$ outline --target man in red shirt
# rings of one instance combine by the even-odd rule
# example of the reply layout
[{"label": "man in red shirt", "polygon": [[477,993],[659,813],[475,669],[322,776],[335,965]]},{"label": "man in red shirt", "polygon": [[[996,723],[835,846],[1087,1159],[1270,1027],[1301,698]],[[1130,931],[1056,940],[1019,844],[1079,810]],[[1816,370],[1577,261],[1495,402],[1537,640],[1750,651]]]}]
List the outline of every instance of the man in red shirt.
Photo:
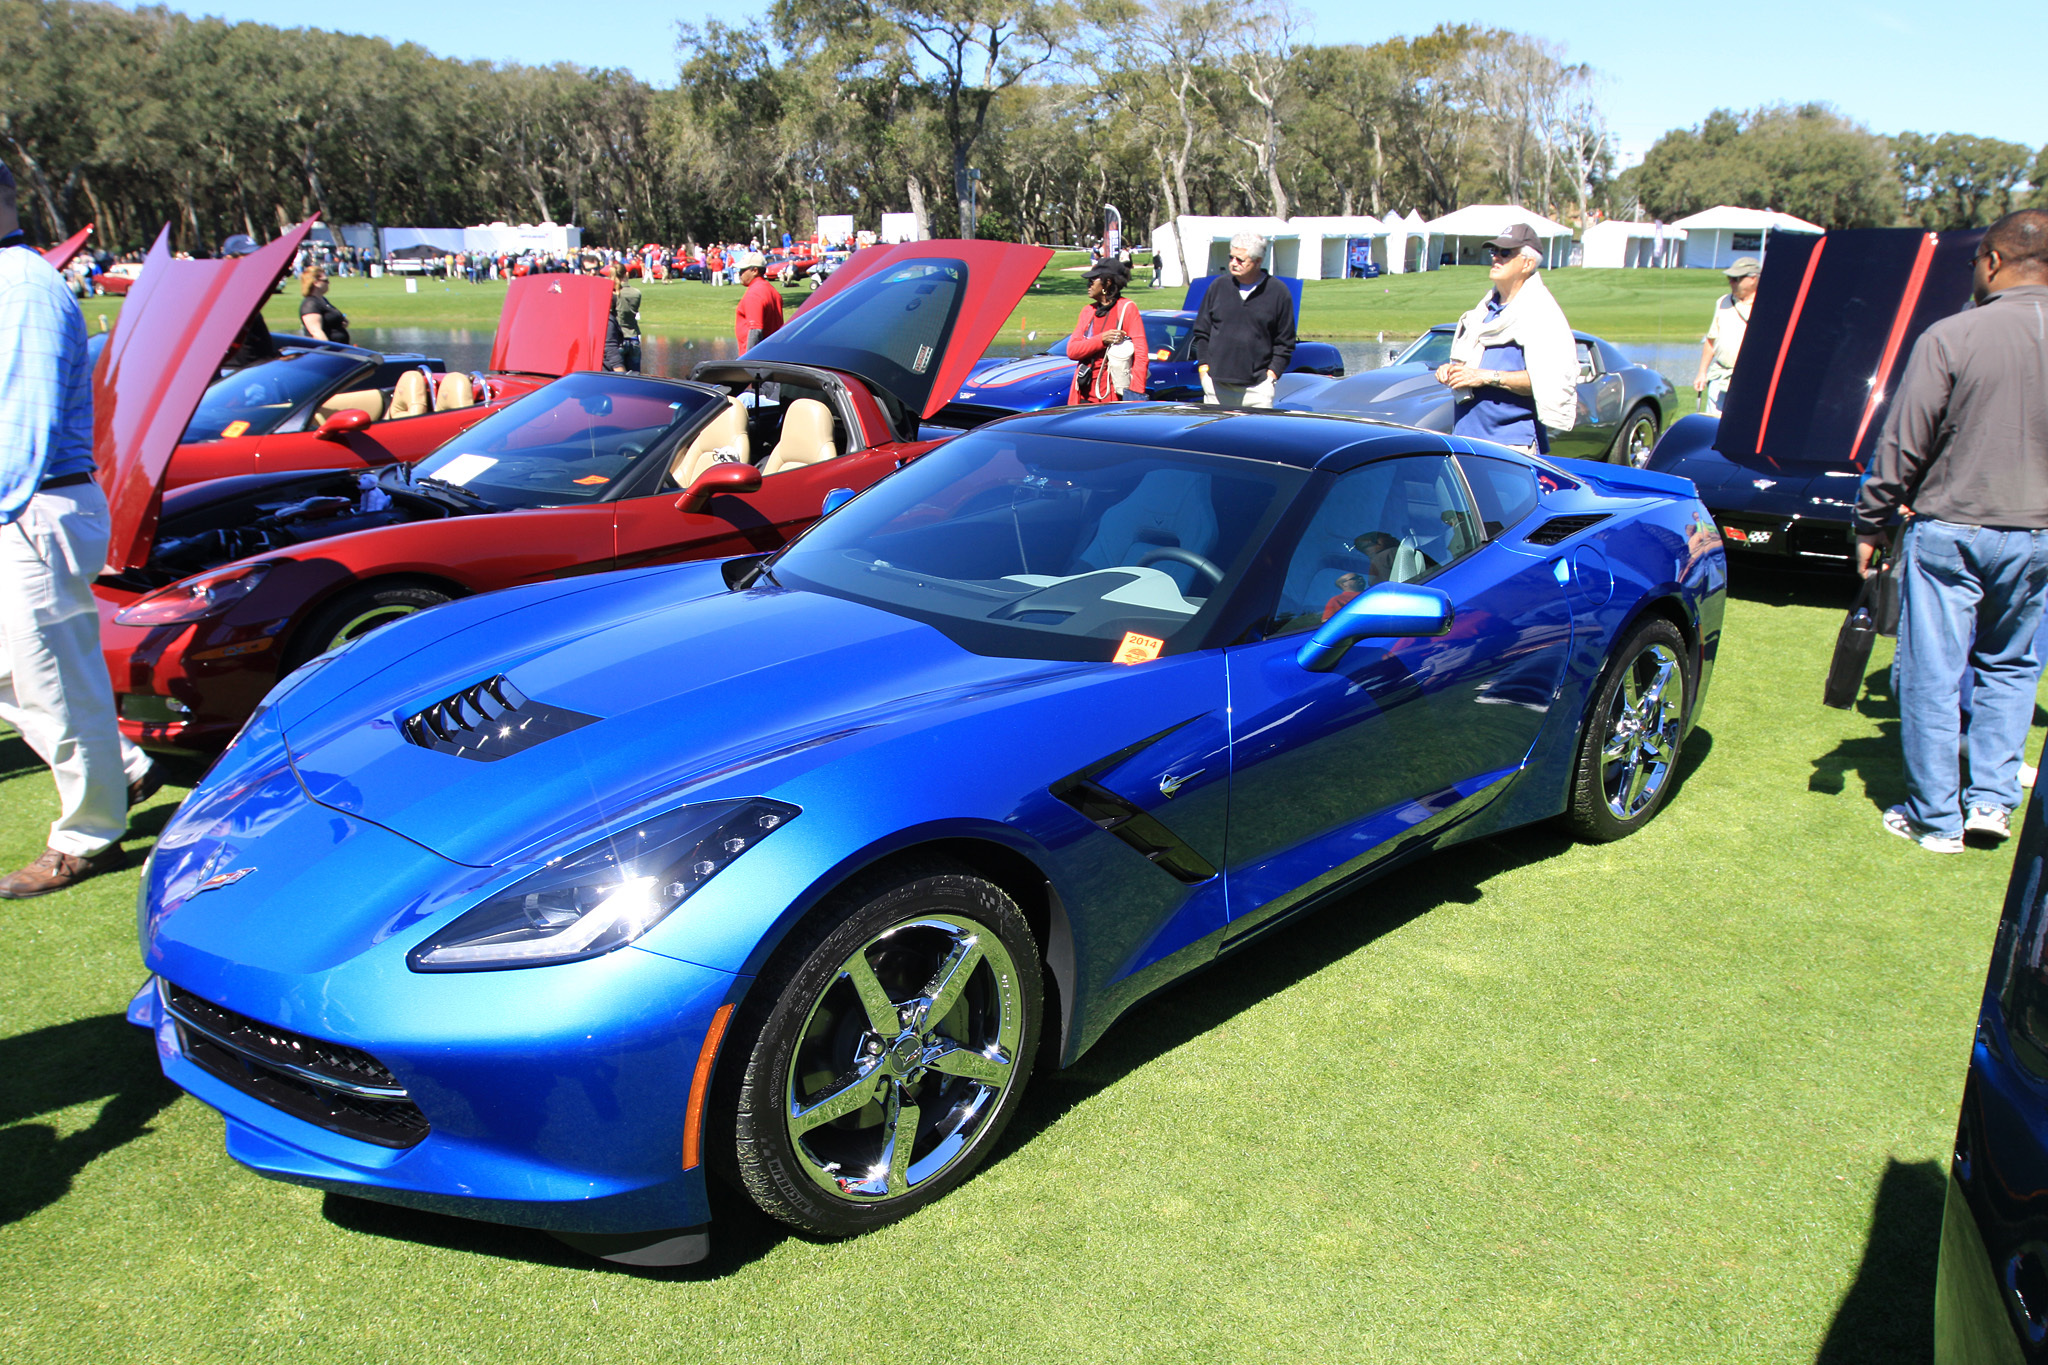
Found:
[{"label": "man in red shirt", "polygon": [[739,280],[745,289],[736,311],[735,330],[739,352],[742,356],[755,344],[773,334],[783,325],[782,302],[778,290],[764,278],[765,258],[758,252],[751,251],[741,255],[738,262]]}]

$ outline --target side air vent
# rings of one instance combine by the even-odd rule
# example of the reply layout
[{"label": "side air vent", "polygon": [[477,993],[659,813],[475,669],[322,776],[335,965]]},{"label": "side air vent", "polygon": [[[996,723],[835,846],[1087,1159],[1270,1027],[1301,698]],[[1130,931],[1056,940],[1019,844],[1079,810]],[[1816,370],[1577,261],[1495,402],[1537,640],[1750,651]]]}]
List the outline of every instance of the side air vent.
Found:
[{"label": "side air vent", "polygon": [[1216,869],[1162,822],[1117,794],[1086,778],[1069,778],[1053,786],[1050,793],[1102,829],[1118,838],[1176,879],[1192,886],[1216,875]]},{"label": "side air vent", "polygon": [[597,721],[598,717],[532,700],[523,694],[505,675],[495,676],[431,705],[401,723],[405,738],[417,746],[477,761],[490,762],[520,752]]},{"label": "side air vent", "polygon": [[1525,539],[1528,543],[1547,546],[1555,545],[1607,519],[1610,514],[1583,514],[1552,518],[1526,535]]}]

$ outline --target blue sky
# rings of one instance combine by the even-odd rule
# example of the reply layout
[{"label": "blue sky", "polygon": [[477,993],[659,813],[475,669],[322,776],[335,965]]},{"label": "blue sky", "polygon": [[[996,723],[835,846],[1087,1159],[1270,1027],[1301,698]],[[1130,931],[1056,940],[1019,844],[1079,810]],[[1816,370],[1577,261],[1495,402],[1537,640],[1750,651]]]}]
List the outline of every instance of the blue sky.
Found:
[{"label": "blue sky", "polygon": [[[2040,146],[2048,141],[2048,104],[2035,97],[2030,44],[1997,40],[1995,22],[1971,13],[1881,0],[1877,4],[1795,3],[1777,11],[1731,6],[1728,19],[1709,24],[1686,5],[1581,4],[1562,10],[1426,3],[1372,7],[1353,0],[1297,0],[1318,42],[1368,42],[1425,31],[1439,22],[1493,22],[1563,43],[1569,59],[1588,63],[1602,74],[1602,103],[1625,156],[1633,161],[1666,129],[1695,124],[1713,108],[1824,100],[1879,131],[1970,132]],[[675,84],[674,24],[713,16],[732,22],[766,10],[760,2],[709,6],[686,0],[611,0],[586,8],[538,0],[499,0],[484,7],[450,7],[409,0],[353,0],[342,6],[290,0],[171,0],[174,9],[281,25],[335,28],[416,42],[444,56],[626,67],[653,84]]]}]

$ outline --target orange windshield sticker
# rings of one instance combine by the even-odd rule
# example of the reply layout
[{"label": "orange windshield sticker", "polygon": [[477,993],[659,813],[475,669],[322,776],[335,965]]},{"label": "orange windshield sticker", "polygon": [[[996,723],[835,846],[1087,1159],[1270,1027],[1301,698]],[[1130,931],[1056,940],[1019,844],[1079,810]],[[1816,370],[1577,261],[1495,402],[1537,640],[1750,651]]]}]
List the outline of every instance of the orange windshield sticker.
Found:
[{"label": "orange windshield sticker", "polygon": [[228,424],[221,432],[221,437],[226,438],[239,437],[249,429],[250,423],[244,420],[237,420]]},{"label": "orange windshield sticker", "polygon": [[1164,643],[1162,639],[1146,636],[1133,632],[1125,632],[1112,661],[1118,664],[1135,664],[1156,659],[1161,653]]},{"label": "orange windshield sticker", "polygon": [[608,476],[597,475],[590,475],[573,480],[576,485],[601,485],[610,482]]}]

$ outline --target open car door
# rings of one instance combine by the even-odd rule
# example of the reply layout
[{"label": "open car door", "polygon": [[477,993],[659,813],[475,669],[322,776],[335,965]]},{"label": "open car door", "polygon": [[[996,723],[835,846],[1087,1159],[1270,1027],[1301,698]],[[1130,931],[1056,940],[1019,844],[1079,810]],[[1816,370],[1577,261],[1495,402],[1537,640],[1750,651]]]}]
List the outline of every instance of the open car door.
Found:
[{"label": "open car door", "polygon": [[508,288],[492,350],[490,369],[499,372],[536,374],[557,377],[581,370],[600,370],[614,287],[611,280],[596,276],[542,274],[514,278]]},{"label": "open car door", "polygon": [[786,363],[825,367],[853,374],[896,399],[906,410],[928,418],[949,403],[1053,253],[1047,248],[987,241],[935,240],[866,249],[847,261],[781,330],[747,350],[747,363]]},{"label": "open car door", "polygon": [[116,571],[140,567],[148,561],[160,508],[164,475],[190,418],[244,323],[263,302],[293,260],[312,223],[309,219],[248,256],[224,260],[172,260],[166,227],[153,244],[93,374],[94,450],[99,478],[109,500],[112,526],[107,563]]}]

